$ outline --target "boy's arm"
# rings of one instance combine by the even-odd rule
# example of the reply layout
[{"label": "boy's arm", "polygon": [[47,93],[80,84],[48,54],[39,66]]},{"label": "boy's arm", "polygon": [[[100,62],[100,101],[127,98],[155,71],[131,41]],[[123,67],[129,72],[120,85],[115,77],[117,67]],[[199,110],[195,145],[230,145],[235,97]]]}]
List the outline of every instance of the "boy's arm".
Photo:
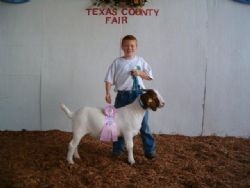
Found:
[{"label": "boy's arm", "polygon": [[143,79],[148,80],[152,80],[152,78],[146,73],[148,72],[140,71],[139,72],[139,76]]},{"label": "boy's arm", "polygon": [[111,95],[111,83],[110,83],[106,81],[105,84],[106,94],[105,99],[108,104],[111,104],[112,100]]}]

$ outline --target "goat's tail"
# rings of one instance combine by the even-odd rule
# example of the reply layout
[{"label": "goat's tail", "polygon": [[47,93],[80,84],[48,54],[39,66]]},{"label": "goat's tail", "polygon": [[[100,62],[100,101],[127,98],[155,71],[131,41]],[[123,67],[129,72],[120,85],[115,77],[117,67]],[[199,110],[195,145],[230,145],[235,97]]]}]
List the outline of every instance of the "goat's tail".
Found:
[{"label": "goat's tail", "polygon": [[62,102],[60,106],[63,111],[64,111],[68,118],[72,119],[74,115],[74,112],[70,111]]}]

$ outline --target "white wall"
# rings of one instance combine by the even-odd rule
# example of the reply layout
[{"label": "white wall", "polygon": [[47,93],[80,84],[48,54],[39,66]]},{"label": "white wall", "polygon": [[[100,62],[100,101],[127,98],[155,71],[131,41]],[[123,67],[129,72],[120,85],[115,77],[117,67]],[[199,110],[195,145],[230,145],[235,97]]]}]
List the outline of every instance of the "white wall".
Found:
[{"label": "white wall", "polygon": [[204,133],[210,135],[208,134],[216,133],[220,135],[250,135],[250,86],[250,27],[250,5],[245,5],[243,4],[225,1],[208,1],[208,16],[209,20],[208,25],[208,37],[209,39],[207,47],[208,66],[207,73],[207,92],[206,103],[205,120]]},{"label": "white wall", "polygon": [[91,6],[91,1],[75,0],[68,1],[64,0],[33,0],[27,4],[13,5],[0,3],[0,130],[19,130],[23,129],[36,130],[60,129],[70,131],[69,122],[59,109],[59,103],[63,102],[72,109],[75,110],[82,106],[87,105],[103,107],[105,103],[104,98],[104,85],[103,81],[107,68],[114,58],[120,55],[119,41],[122,36],[130,33],[136,35],[139,41],[139,53],[152,65],[155,81],[145,83],[148,87],[157,88],[167,101],[167,107],[149,115],[151,126],[155,133],[195,135],[208,135],[212,134],[223,135],[250,136],[250,101],[248,97],[250,93],[250,88],[248,83],[250,79],[250,21],[250,6],[227,0],[164,0],[152,1],[144,8],[155,8],[160,9],[159,16],[144,17],[128,16],[128,24],[104,24],[104,16],[88,16],[85,9]]}]

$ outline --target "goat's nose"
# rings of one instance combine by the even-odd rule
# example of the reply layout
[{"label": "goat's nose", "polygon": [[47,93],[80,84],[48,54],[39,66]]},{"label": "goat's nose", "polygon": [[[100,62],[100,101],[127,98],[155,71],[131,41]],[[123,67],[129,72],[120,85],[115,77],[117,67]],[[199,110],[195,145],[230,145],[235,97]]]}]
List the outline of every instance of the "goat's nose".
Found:
[{"label": "goat's nose", "polygon": [[164,107],[165,106],[165,102],[162,102],[161,105],[161,107]]}]

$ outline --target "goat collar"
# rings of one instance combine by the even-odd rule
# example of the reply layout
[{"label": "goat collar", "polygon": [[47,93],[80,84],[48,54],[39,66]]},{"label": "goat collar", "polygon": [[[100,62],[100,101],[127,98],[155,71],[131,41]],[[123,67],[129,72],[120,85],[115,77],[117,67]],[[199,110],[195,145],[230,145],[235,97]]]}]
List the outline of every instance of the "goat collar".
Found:
[{"label": "goat collar", "polygon": [[139,97],[138,102],[139,100],[139,104],[144,110],[145,108],[145,106],[141,100],[141,97]]}]

